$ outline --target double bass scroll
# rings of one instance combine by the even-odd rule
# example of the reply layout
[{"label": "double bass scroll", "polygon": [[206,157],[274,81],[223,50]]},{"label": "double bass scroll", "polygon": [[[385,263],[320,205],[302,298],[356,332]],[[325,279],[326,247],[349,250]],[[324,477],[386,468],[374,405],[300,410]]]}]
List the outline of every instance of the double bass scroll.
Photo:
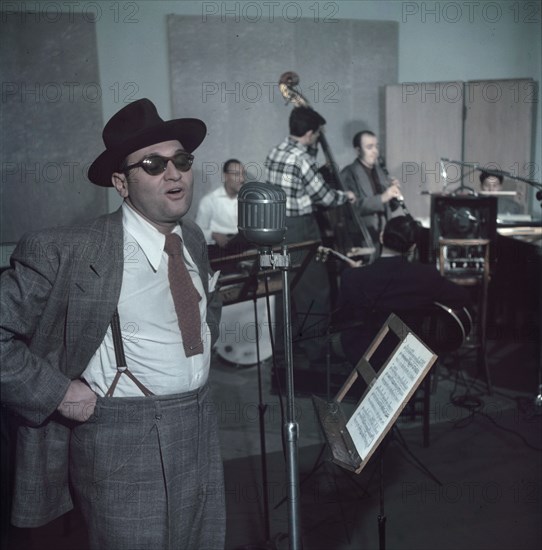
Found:
[{"label": "double bass scroll", "polygon": [[[279,89],[284,98],[296,106],[312,107],[303,95],[294,88],[299,84],[299,78],[297,74],[291,70],[282,74],[279,81]],[[369,259],[368,263],[372,263],[376,258],[376,253],[377,249],[373,240],[366,226],[354,205],[348,202],[344,205],[349,209],[349,213],[356,226],[357,226],[366,244],[365,250],[370,250]],[[330,172],[330,176],[339,190],[344,191],[346,190],[342,182],[337,165],[334,161],[331,151],[323,130],[321,129],[319,141],[326,159],[326,167]]]}]

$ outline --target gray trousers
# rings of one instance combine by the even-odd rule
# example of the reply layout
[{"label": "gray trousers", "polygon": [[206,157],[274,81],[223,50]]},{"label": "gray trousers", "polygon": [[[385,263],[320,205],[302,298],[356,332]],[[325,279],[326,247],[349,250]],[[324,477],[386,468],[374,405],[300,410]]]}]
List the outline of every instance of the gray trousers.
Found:
[{"label": "gray trousers", "polygon": [[90,546],[93,550],[223,550],[225,542],[225,508],[223,470],[219,446],[216,412],[208,398],[209,390],[205,387],[196,392],[166,396],[123,398],[98,398],[95,412],[88,421],[73,429],[70,448],[70,473],[75,495],[88,527]]}]

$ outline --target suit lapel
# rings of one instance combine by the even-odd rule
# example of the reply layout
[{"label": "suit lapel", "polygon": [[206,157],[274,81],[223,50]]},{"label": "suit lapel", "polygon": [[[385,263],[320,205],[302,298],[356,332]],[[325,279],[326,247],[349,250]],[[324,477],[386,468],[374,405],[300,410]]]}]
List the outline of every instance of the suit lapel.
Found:
[{"label": "suit lapel", "polygon": [[92,225],[85,240],[81,244],[75,262],[72,279],[70,286],[67,317],[67,350],[69,363],[84,369],[104,337],[120,295],[123,269],[123,245],[122,212],[119,210],[113,214],[99,218]]}]

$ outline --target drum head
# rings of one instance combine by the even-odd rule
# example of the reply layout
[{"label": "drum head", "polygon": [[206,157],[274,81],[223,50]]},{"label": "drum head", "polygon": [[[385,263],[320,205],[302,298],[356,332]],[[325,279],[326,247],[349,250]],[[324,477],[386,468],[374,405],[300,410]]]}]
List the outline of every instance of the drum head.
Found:
[{"label": "drum head", "polygon": [[[233,364],[247,366],[257,364],[258,360],[257,343],[259,347],[260,362],[272,356],[272,350],[269,332],[269,324],[265,298],[259,298],[256,303],[257,319],[257,326],[254,310],[254,303],[250,301],[224,306],[222,312],[219,338],[215,346],[215,351],[224,360]],[[274,317],[274,297],[270,297],[271,317],[273,323]]]}]

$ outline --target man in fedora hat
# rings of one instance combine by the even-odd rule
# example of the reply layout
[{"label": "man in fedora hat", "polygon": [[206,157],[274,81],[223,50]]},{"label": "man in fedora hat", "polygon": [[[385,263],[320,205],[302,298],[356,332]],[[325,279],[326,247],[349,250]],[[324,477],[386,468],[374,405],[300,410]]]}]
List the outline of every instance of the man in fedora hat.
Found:
[{"label": "man in fedora hat", "polygon": [[220,310],[202,231],[185,217],[192,202],[192,153],[204,139],[207,126],[198,119],[161,120],[152,102],[145,98],[129,104],[112,117],[102,132],[106,149],[92,164],[87,175],[96,186],[114,186],[125,202],[116,212],[73,227],[49,229],[24,237],[12,255],[11,268],[3,274],[1,283],[2,401],[19,416],[12,522],[19,527],[37,527],[72,509],[72,493],[84,516],[92,549],[216,549],[224,547],[225,517],[223,478],[216,417],[209,402],[207,383],[211,347],[217,337]]}]

